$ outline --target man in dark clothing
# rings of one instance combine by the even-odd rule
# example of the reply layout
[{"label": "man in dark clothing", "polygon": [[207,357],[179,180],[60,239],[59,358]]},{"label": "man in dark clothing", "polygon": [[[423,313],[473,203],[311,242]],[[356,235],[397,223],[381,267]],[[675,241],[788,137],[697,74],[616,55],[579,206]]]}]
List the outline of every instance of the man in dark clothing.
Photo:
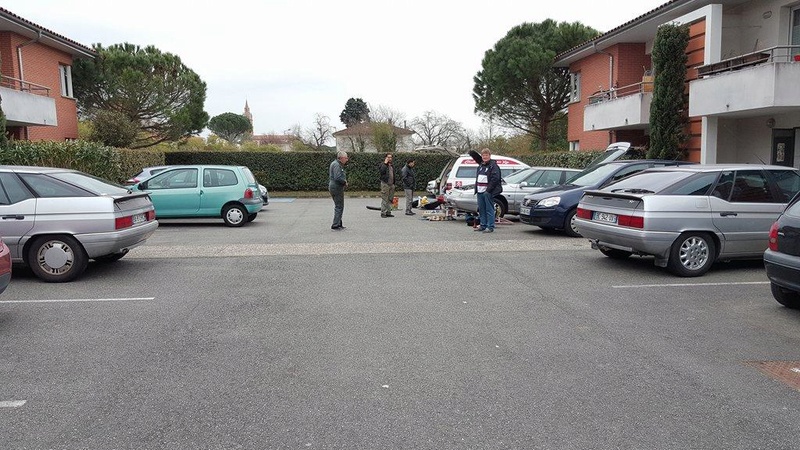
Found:
[{"label": "man in dark clothing", "polygon": [[495,225],[495,216],[494,197],[502,192],[502,183],[501,172],[496,162],[491,159],[491,153],[488,148],[484,148],[479,155],[476,151],[470,151],[470,154],[479,164],[476,176],[475,187],[475,191],[477,195],[480,223],[480,227],[474,230],[486,233],[490,233],[494,231]]},{"label": "man in dark clothing", "polygon": [[392,163],[392,153],[387,153],[383,162],[379,165],[381,188],[381,217],[385,218],[390,217],[395,217],[391,213],[395,187],[395,175]]},{"label": "man in dark clothing", "polygon": [[343,151],[338,151],[336,160],[332,161],[329,167],[329,191],[332,197],[334,204],[334,217],[331,229],[337,231],[346,229],[342,224],[342,217],[344,209],[344,191],[348,184],[344,167],[349,159],[347,153]]},{"label": "man in dark clothing", "polygon": [[415,171],[414,173],[415,160],[409,159],[406,164],[401,170],[401,179],[405,195],[405,215],[415,215],[415,213],[411,210],[413,198],[413,191],[415,184]]}]

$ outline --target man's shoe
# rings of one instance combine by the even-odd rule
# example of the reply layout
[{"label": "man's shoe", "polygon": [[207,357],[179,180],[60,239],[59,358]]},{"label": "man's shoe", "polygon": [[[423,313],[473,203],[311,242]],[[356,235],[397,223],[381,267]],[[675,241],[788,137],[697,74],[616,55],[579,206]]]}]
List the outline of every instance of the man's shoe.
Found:
[{"label": "man's shoe", "polygon": [[481,232],[486,230],[486,228],[483,228],[479,227],[477,228],[473,228],[473,231],[477,231]]},{"label": "man's shoe", "polygon": [[491,233],[495,230],[491,228],[488,228],[484,230],[483,229],[483,233]]},{"label": "man's shoe", "polygon": [[386,217],[395,217],[393,214],[389,213],[390,214],[386,214]]},{"label": "man's shoe", "polygon": [[387,218],[388,216],[385,214],[381,214],[382,219],[383,218]]},{"label": "man's shoe", "polygon": [[411,216],[416,214],[413,212],[406,212],[405,215],[408,215]]}]

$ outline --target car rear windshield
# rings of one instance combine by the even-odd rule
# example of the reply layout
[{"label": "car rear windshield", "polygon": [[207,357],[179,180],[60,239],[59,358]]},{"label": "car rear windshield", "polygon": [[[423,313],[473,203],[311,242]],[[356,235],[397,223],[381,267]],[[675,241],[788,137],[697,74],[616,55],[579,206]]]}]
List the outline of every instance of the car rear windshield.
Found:
[{"label": "car rear windshield", "polygon": [[48,174],[52,177],[70,184],[74,185],[98,195],[119,195],[128,193],[128,189],[118,185],[113,184],[106,180],[87,174],[79,172],[59,172]]},{"label": "car rear windshield", "polygon": [[[647,191],[657,193],[693,175],[693,172],[669,171],[644,171],[632,175],[608,186],[605,190],[613,192],[621,192],[634,190],[637,191]],[[706,192],[710,185],[706,182]]]},{"label": "car rear windshield", "polygon": [[611,163],[613,164],[608,164],[586,169],[567,181],[567,184],[579,186],[591,186],[596,185],[604,180],[619,169],[621,165]]}]

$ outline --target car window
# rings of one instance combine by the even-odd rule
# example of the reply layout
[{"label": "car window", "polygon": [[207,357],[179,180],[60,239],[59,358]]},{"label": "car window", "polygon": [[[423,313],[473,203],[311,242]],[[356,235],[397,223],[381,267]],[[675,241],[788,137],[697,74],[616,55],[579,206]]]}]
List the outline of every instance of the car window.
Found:
[{"label": "car window", "polygon": [[250,169],[246,167],[242,169],[245,174],[246,177],[249,184],[256,184],[256,180],[253,174],[250,170]]},{"label": "car window", "polygon": [[203,187],[230,186],[238,184],[238,180],[234,171],[227,169],[205,169],[204,174]]},{"label": "car window", "polygon": [[88,174],[77,172],[59,172],[50,174],[50,176],[90,191],[98,195],[102,195],[115,194],[120,195],[128,192],[128,188],[113,184],[106,180]]},{"label": "car window", "polygon": [[719,198],[723,200],[728,201],[732,190],[734,178],[734,171],[726,171],[722,173],[712,191],[711,195]]},{"label": "car window", "polygon": [[458,178],[475,178],[477,173],[477,166],[463,166],[458,168],[455,177]]},{"label": "car window", "polygon": [[182,168],[173,170],[166,171],[151,178],[147,182],[147,189],[166,189],[189,188],[197,188],[198,169],[194,168]]},{"label": "car window", "polygon": [[86,190],[68,183],[43,174],[19,174],[20,177],[30,189],[34,192],[36,196],[46,198],[79,197],[90,197],[96,195]]},{"label": "car window", "polygon": [[501,168],[501,177],[504,178],[509,175],[515,172],[519,168]]},{"label": "car window", "polygon": [[552,170],[548,170],[543,172],[542,176],[537,181],[533,186],[540,187],[545,187],[552,186],[560,184],[561,179],[564,172],[560,171]]},{"label": "car window", "polygon": [[679,195],[702,196],[708,195],[719,174],[718,172],[712,172],[710,173],[706,173],[696,174],[685,179],[680,182],[674,184],[670,187],[661,192],[666,195]]},{"label": "car window", "polygon": [[522,169],[515,172],[504,178],[507,183],[517,183],[528,182],[529,184],[536,180],[541,174],[541,171],[533,169]]},{"label": "car window", "polygon": [[607,184],[620,180],[630,175],[641,171],[646,169],[652,165],[646,162],[645,164],[635,164],[628,166],[624,167],[614,174],[606,183]]},{"label": "car window", "polygon": [[27,190],[17,176],[12,173],[7,173],[0,173],[0,204],[13,204],[32,197],[31,193]]},{"label": "car window", "polygon": [[590,186],[598,184],[614,172],[619,169],[620,165],[611,163],[584,170],[577,174],[572,178],[567,181],[567,183],[579,186]]},{"label": "car window", "polygon": [[797,217],[800,217],[800,195],[796,196],[798,197],[794,198],[794,202],[789,204],[786,209],[784,213],[784,214]]},{"label": "car window", "polygon": [[771,190],[769,189],[767,180],[763,171],[759,170],[742,170],[736,172],[731,195],[731,202],[752,203],[771,203],[776,202]]},{"label": "car window", "polygon": [[800,173],[796,170],[770,170],[769,173],[773,179],[779,191],[779,201],[783,202],[787,202],[795,196],[800,189]]}]

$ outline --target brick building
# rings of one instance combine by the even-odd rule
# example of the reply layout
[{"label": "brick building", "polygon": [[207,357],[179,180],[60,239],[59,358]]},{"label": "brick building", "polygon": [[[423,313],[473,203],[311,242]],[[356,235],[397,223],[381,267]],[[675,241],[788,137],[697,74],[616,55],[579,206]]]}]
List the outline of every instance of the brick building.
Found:
[{"label": "brick building", "polygon": [[10,138],[20,140],[49,140],[58,141],[78,139],[78,122],[76,102],[73,96],[71,70],[73,61],[79,58],[96,58],[96,51],[20,17],[0,7],[0,97],[2,110],[6,116],[6,132]]},{"label": "brick building", "polygon": [[597,150],[614,142],[625,141],[647,145],[653,80],[659,76],[652,73],[651,51],[658,27],[667,23],[689,25],[690,41],[687,48],[686,111],[688,141],[685,145],[688,160],[706,163],[771,163],[800,168],[800,118],[800,14],[800,5],[791,0],[672,0],[653,10],[569,51],[557,56],[555,66],[570,68],[573,100],[569,106],[568,139],[573,150]]}]

